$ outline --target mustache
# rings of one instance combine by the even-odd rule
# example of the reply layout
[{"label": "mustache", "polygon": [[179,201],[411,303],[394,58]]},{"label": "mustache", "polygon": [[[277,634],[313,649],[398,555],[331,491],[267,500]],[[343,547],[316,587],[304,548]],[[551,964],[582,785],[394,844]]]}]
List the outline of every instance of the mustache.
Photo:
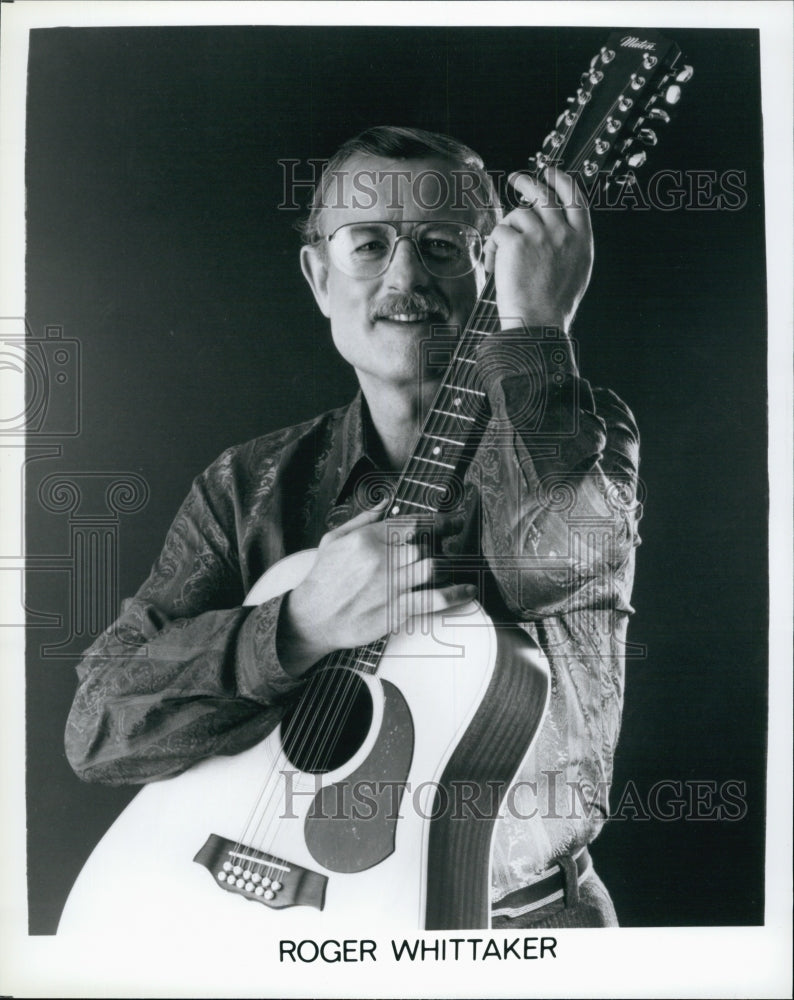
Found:
[{"label": "mustache", "polygon": [[448,302],[440,295],[433,292],[424,293],[418,292],[397,293],[386,296],[370,308],[369,318],[371,322],[388,317],[395,314],[414,314],[418,313],[427,314],[433,319],[445,323],[451,315],[451,308]]}]

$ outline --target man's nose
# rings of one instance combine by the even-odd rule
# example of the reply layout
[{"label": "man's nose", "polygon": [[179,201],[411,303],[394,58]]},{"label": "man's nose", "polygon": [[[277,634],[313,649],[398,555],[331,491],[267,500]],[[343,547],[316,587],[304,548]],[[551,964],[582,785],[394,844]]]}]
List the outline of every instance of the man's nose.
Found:
[{"label": "man's nose", "polygon": [[415,242],[412,237],[405,235],[398,237],[394,245],[390,262],[386,272],[387,282],[390,287],[398,289],[407,289],[425,285],[430,281],[429,274],[424,265]]}]

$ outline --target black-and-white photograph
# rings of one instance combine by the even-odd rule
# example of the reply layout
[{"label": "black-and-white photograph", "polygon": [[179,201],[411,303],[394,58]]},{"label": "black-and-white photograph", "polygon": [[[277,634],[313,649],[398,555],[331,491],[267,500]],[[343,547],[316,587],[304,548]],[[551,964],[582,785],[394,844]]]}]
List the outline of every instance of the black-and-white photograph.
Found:
[{"label": "black-and-white photograph", "polygon": [[[69,2],[26,32],[14,149],[2,166],[22,201],[3,235],[23,284],[3,286],[3,498],[21,537],[3,542],[3,622],[18,738],[8,796],[22,863],[11,872],[8,929],[56,958],[48,973],[14,958],[8,995],[363,996],[542,995],[785,996],[791,878],[770,825],[782,823],[769,761],[784,756],[781,797],[790,804],[788,678],[791,666],[770,653],[770,512],[791,468],[770,477],[769,442],[790,417],[790,398],[770,394],[769,357],[791,365],[770,276],[781,272],[766,233],[792,199],[770,190],[768,120],[769,22],[785,34],[791,11],[762,3],[760,17],[691,24],[682,5],[612,6],[507,5],[495,19],[480,4],[438,5],[434,23],[418,24],[419,5],[387,5],[379,23],[356,4],[346,25],[257,4],[257,24],[225,16],[219,5],[112,4],[92,22]],[[666,950],[652,984],[631,977],[634,947]],[[737,962],[749,934],[766,962]],[[779,541],[784,566],[791,548],[789,524]]]}]

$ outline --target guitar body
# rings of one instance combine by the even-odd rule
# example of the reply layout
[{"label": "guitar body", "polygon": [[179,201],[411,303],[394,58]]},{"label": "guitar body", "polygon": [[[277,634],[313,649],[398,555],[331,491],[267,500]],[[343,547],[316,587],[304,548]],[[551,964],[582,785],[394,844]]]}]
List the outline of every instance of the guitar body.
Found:
[{"label": "guitar body", "polygon": [[[545,656],[521,629],[495,628],[478,603],[415,620],[389,639],[376,675],[350,669],[331,670],[346,693],[354,687],[347,729],[352,731],[351,754],[324,774],[302,771],[285,753],[286,720],[258,745],[234,757],[216,757],[200,763],[182,775],[146,786],[116,821],[94,851],[71,892],[58,933],[103,930],[113,933],[199,935],[208,928],[223,928],[233,941],[280,937],[320,936],[346,927],[358,934],[391,929],[489,927],[491,844],[499,803],[529,748],[542,719],[548,698],[549,678]],[[277,563],[255,586],[245,603],[258,603],[296,586],[310,568],[315,552],[303,552]],[[237,851],[247,886],[230,888],[217,880],[226,856],[220,842]],[[254,894],[250,870],[266,873],[283,885],[270,902]],[[204,843],[215,834],[214,848]]]}]

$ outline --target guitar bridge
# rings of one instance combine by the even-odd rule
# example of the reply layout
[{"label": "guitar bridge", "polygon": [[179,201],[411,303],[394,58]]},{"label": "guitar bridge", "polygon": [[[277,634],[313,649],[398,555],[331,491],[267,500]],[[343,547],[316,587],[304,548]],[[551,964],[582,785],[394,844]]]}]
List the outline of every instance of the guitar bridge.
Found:
[{"label": "guitar bridge", "polygon": [[193,860],[208,870],[220,888],[275,909],[301,905],[323,910],[327,877],[284,860],[215,835],[211,834]]}]

